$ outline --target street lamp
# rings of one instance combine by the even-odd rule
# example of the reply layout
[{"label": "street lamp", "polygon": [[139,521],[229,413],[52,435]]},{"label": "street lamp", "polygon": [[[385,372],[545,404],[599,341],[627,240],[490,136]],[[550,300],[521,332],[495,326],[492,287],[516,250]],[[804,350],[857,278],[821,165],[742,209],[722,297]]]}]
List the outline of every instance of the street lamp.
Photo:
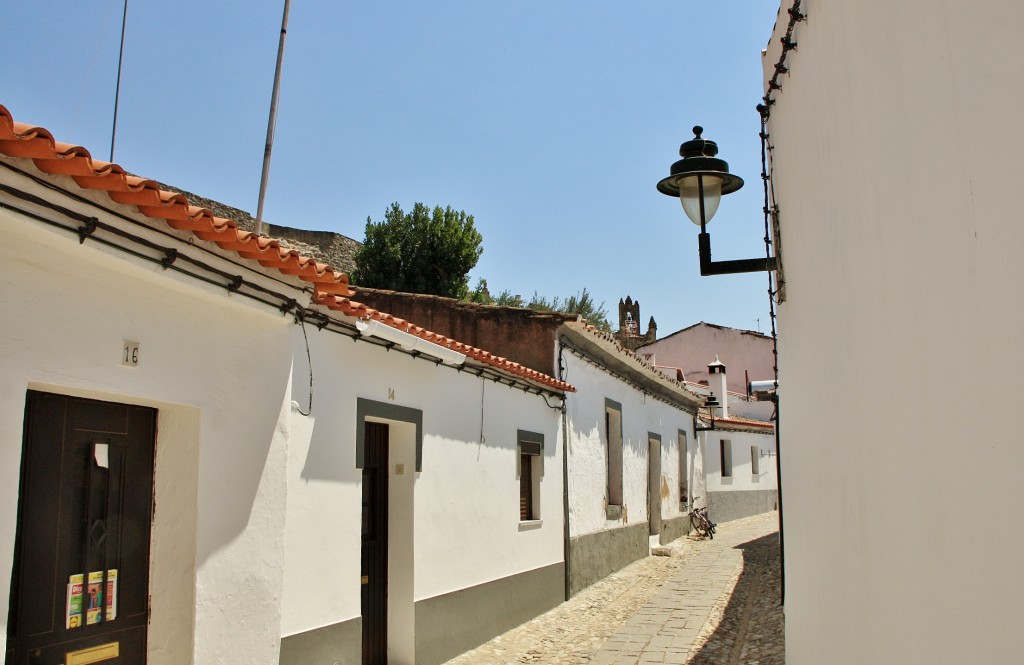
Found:
[{"label": "street lamp", "polygon": [[656,189],[664,194],[679,198],[686,214],[700,229],[698,240],[700,263],[700,271],[702,276],[776,270],[777,262],[775,257],[739,260],[711,261],[710,237],[705,228],[717,211],[722,196],[739,190],[743,185],[743,179],[728,172],[728,163],[716,157],[718,150],[717,144],[713,141],[702,138],[703,127],[695,126],[693,130],[695,137],[681,145],[679,152],[682,158],[671,166],[670,175],[659,182]]},{"label": "street lamp", "polygon": [[721,407],[714,393],[710,393],[703,407],[708,410],[708,418],[710,425],[705,427],[697,424],[699,422],[696,416],[694,420],[694,432],[707,431],[714,431],[715,427],[714,410]]}]

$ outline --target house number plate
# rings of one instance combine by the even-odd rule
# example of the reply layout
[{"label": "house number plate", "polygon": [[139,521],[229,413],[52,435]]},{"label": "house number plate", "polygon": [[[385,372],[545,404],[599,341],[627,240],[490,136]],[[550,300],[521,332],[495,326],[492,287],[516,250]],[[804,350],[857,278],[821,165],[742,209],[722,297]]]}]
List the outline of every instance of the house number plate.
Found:
[{"label": "house number plate", "polygon": [[125,340],[122,345],[121,362],[121,366],[134,367],[138,367],[140,356],[140,343],[136,341],[131,341]]}]

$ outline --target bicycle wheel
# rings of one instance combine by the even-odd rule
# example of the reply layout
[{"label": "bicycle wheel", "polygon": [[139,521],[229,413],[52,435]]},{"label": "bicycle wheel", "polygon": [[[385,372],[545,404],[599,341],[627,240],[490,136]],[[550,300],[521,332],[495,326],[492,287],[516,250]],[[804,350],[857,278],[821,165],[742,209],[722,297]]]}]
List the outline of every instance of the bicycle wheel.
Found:
[{"label": "bicycle wheel", "polygon": [[702,538],[706,536],[705,526],[699,514],[693,511],[690,515],[691,526],[694,532]]},{"label": "bicycle wheel", "polygon": [[707,508],[702,508],[700,514],[701,518],[705,525],[706,531],[709,539],[713,539],[715,532],[716,528],[716,524],[709,519],[707,512]]}]

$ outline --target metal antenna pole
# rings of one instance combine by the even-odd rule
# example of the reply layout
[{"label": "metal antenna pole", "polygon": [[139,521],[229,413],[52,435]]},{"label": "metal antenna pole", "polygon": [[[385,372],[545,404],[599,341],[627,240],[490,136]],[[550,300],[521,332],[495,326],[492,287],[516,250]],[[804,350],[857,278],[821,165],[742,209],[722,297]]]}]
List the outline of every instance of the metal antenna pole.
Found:
[{"label": "metal antenna pole", "polygon": [[262,231],[263,208],[266,190],[269,178],[269,173],[276,120],[283,58],[290,4],[290,0],[285,0],[273,88],[266,140],[257,211],[254,229],[255,235],[260,235]]},{"label": "metal antenna pole", "polygon": [[109,161],[113,162],[114,158],[114,152],[119,101],[119,94],[122,70],[125,39],[127,10],[128,8],[128,0],[124,0],[122,22],[120,49],[116,83],[113,119],[110,154]]}]

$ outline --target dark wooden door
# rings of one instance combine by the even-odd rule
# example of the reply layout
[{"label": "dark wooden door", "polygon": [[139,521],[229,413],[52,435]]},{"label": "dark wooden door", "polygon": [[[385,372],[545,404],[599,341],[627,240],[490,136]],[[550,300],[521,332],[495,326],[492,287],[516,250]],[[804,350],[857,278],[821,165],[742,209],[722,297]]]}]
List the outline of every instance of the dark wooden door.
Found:
[{"label": "dark wooden door", "polygon": [[17,532],[10,600],[6,665],[55,665],[67,663],[145,663],[148,614],[150,537],[153,499],[153,480],[156,415],[155,409],[29,391],[27,397]]},{"label": "dark wooden door", "polygon": [[362,477],[362,523],[361,590],[363,665],[387,665],[387,605],[388,583],[388,448],[389,428],[385,424],[366,422],[365,427],[365,453]]}]

